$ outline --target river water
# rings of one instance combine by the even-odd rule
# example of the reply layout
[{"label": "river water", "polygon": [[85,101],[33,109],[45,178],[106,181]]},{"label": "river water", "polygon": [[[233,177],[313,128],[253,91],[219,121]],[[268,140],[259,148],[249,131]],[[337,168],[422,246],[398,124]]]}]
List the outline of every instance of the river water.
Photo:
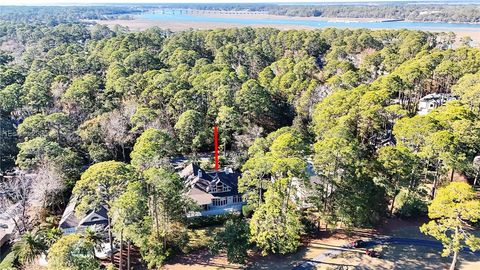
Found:
[{"label": "river water", "polygon": [[137,18],[147,20],[185,22],[186,23],[191,22],[194,26],[194,23],[206,23],[233,24],[249,26],[254,25],[290,25],[314,27],[323,28],[327,27],[350,28],[390,29],[404,29],[433,30],[452,31],[462,29],[468,31],[480,31],[480,24],[456,23],[431,22],[383,21],[368,21],[349,19],[351,21],[329,21],[321,18],[315,19],[304,19],[300,18],[290,19],[280,16],[278,19],[271,16],[262,16],[246,14],[244,19],[237,15],[229,17],[226,13],[219,17],[218,14],[206,12],[187,12],[183,10],[163,10],[161,11],[148,12],[137,16]]}]

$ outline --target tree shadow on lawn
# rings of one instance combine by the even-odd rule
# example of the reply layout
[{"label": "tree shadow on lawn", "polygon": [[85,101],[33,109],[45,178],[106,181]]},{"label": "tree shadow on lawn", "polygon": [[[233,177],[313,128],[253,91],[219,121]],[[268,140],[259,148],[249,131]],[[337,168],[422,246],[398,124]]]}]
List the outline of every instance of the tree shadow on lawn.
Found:
[{"label": "tree shadow on lawn", "polygon": [[[441,257],[441,248],[417,246],[399,245],[391,245],[387,246],[383,246],[382,254],[384,258],[395,263],[395,269],[448,269],[452,259],[452,256],[446,257]],[[389,231],[381,230],[391,236],[438,241],[432,237],[421,233],[419,227],[429,220],[426,218],[421,218],[417,220],[408,220],[392,219],[387,222],[389,223],[388,230]],[[480,255],[468,252],[461,252],[459,260],[458,269],[462,269],[462,265],[474,263],[475,264],[472,269],[480,269]],[[480,234],[477,230],[475,234]]]},{"label": "tree shadow on lawn", "polygon": [[324,241],[330,241],[334,240],[335,241],[339,240],[344,243],[347,243],[354,240],[365,238],[369,239],[378,235],[377,231],[373,229],[333,229],[329,231],[324,231],[324,230],[302,237],[300,241],[302,246],[308,246],[313,243],[318,242],[324,243]]},{"label": "tree shadow on lawn", "polygon": [[307,252],[307,247],[301,246],[295,253],[285,254],[270,254],[266,256],[261,256],[258,252],[249,257],[249,261],[246,269],[264,270],[286,270],[290,270],[294,267],[305,262],[305,256]]},{"label": "tree shadow on lawn", "polygon": [[[327,263],[324,261],[316,261],[314,258],[333,250],[345,250],[342,245],[354,239],[365,238],[370,238],[375,234],[370,230],[337,230],[333,232],[328,232],[322,231],[313,236],[306,238],[302,238],[302,246],[300,246],[296,252],[288,254],[270,254],[266,256],[262,256],[257,252],[250,256],[249,257],[249,263],[246,269],[257,269],[262,270],[267,269],[280,270],[287,269],[289,270],[307,261],[318,263]],[[332,240],[343,244],[336,244],[326,243],[323,241],[332,241]]]},{"label": "tree shadow on lawn", "polygon": [[276,270],[291,269],[307,261],[315,262],[314,258],[325,252],[333,250],[342,250],[341,244],[338,245],[326,243],[323,241],[337,241],[343,244],[356,239],[373,237],[376,233],[376,231],[371,229],[352,229],[348,230],[344,229],[337,229],[329,231],[320,231],[315,234],[305,237],[301,239],[301,245],[296,252],[289,254],[270,254],[266,256],[262,256],[257,252],[250,256],[247,269],[271,270],[270,269]]},{"label": "tree shadow on lawn", "polygon": [[270,254],[266,256],[262,256],[257,252],[251,254],[246,265],[231,264],[227,262],[225,254],[216,255],[212,255],[207,249],[197,250],[188,254],[175,256],[172,260],[169,261],[165,268],[168,269],[196,269],[200,267],[204,267],[207,269],[239,269],[278,270],[290,270],[294,267],[306,261],[305,256],[307,249],[306,247],[300,247],[297,252],[290,254]]},{"label": "tree shadow on lawn", "polygon": [[[192,250],[187,254],[177,254],[170,260],[166,266],[167,269],[180,269],[179,266],[192,267],[203,267],[211,269],[239,269],[243,268],[250,269],[255,269],[290,270],[294,267],[312,258],[311,256],[307,258],[307,253],[312,251],[321,253],[329,249],[340,248],[340,246],[330,245],[325,244],[317,245],[311,242],[332,237],[333,233],[324,233],[311,238],[302,238],[302,244],[295,253],[287,254],[270,254],[266,256],[262,256],[259,251],[250,251],[247,265],[243,266],[236,264],[231,264],[227,262],[225,254],[212,255],[208,249],[204,248],[205,244],[209,240],[200,240],[198,239],[210,237],[209,232],[202,232],[202,234],[194,236],[197,238],[192,245]],[[339,238],[343,238],[347,239],[347,237],[339,234]]]},{"label": "tree shadow on lawn", "polygon": [[214,255],[207,249],[202,249],[194,251],[188,254],[180,254],[173,257],[164,268],[169,269],[195,269],[200,266],[210,269],[240,269],[245,268],[240,265],[227,263],[225,254]]},{"label": "tree shadow on lawn", "polygon": [[[441,248],[428,247],[409,245],[393,245],[389,246],[383,246],[382,251],[382,259],[389,261],[395,264],[395,269],[420,269],[433,270],[448,269],[451,262],[452,257],[441,257]],[[468,252],[464,252],[460,254],[460,262],[474,262],[479,260],[479,257],[472,253]]]}]

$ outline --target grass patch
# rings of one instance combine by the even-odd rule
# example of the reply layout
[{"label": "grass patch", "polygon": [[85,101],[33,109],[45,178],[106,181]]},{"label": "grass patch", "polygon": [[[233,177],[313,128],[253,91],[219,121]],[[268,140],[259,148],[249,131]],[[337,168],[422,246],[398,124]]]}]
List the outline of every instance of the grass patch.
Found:
[{"label": "grass patch", "polygon": [[189,229],[188,234],[189,240],[185,251],[186,253],[210,247],[214,240],[215,234],[223,229],[223,225],[218,225],[197,229]]}]

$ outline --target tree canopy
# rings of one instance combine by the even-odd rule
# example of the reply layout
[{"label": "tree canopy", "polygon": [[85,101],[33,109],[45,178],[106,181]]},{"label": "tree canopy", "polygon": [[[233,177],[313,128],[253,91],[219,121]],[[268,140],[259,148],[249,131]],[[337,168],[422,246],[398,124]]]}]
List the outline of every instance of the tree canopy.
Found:
[{"label": "tree canopy", "polygon": [[[2,187],[12,183],[22,187],[0,203],[28,207],[30,202],[40,200],[55,213],[64,208],[70,192],[78,214],[103,208],[109,213],[107,228],[111,248],[118,242],[137,247],[148,268],[159,268],[172,254],[186,247],[190,223],[186,216],[198,209],[187,194],[191,186],[181,179],[169,162],[181,156],[196,162],[200,154],[213,150],[213,126],[219,126],[223,163],[241,171],[237,187],[253,214],[251,220],[230,221],[216,238],[217,249],[226,251],[230,261],[243,261],[252,243],[264,253],[293,253],[314,224],[349,227],[371,227],[387,216],[415,216],[423,214],[430,201],[429,213],[433,221],[423,229],[442,240],[450,251],[472,243],[461,235],[454,239],[443,232],[457,228],[451,212],[459,213],[465,203],[474,211],[476,204],[469,189],[456,182],[478,179],[478,154],[480,150],[479,92],[480,50],[469,46],[468,38],[456,48],[451,34],[409,30],[327,29],[282,31],[271,28],[240,28],[173,32],[156,28],[135,32],[117,27],[89,26],[82,19],[97,19],[104,11],[115,17],[122,13],[122,7],[108,9],[100,7],[81,15],[82,7],[58,8],[57,20],[49,20],[39,8],[25,9],[21,19],[0,22],[0,170],[15,169],[22,177],[16,182],[2,182]],[[94,243],[78,234],[59,239],[49,253],[55,266],[76,269],[98,267],[88,252]],[[424,113],[418,111],[419,104],[433,96],[442,97]],[[39,252],[34,245],[26,248],[25,263]],[[475,222],[474,213],[465,210],[459,218],[470,223]],[[27,14],[49,22],[31,24]],[[445,190],[449,190],[465,200],[456,202]],[[26,221],[23,232],[34,230]],[[16,16],[0,12],[0,18]],[[64,24],[72,16],[76,19]]]}]

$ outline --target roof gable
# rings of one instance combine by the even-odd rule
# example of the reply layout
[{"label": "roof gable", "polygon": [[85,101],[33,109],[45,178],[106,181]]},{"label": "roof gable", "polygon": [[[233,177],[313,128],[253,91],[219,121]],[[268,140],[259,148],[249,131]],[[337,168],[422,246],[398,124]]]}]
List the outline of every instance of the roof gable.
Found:
[{"label": "roof gable", "polygon": [[[79,224],[81,226],[85,224],[99,223],[103,223],[104,221],[108,221],[108,218],[102,215],[101,212],[102,211],[97,212],[93,212],[93,211],[90,213],[81,220]],[[104,209],[103,206],[102,209]]]},{"label": "roof gable", "polygon": [[97,210],[89,210],[86,214],[82,216],[78,216],[75,210],[77,202],[77,198],[73,196],[62,216],[59,226],[61,229],[74,228],[81,226],[88,226],[94,224],[103,224],[108,222],[108,213],[105,207],[101,207]]},{"label": "roof gable", "polygon": [[[238,194],[238,179],[241,175],[228,168],[223,169],[225,170],[207,172],[199,167],[198,165],[191,163],[178,173],[184,179],[185,185],[191,189],[197,189],[205,193],[213,194],[220,197],[233,195]],[[218,192],[215,187],[219,181],[226,187],[224,191]]]}]

